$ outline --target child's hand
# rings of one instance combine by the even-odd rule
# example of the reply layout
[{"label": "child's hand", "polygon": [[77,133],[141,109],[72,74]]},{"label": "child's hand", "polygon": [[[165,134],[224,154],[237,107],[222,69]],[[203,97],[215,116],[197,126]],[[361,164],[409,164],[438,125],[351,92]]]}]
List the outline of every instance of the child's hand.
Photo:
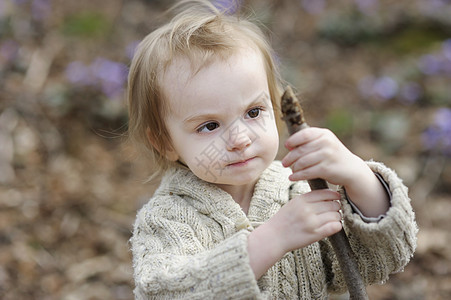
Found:
[{"label": "child's hand", "polygon": [[276,213],[268,222],[277,232],[275,239],[277,243],[281,246],[285,253],[292,250],[304,247],[331,235],[341,230],[342,226],[341,224],[340,203],[335,200],[340,200],[340,193],[330,190],[317,190],[293,198]]},{"label": "child's hand", "polygon": [[389,205],[389,198],[387,193],[375,175],[363,160],[348,150],[330,130],[317,128],[307,128],[295,133],[287,139],[285,146],[291,151],[282,159],[282,164],[286,167],[291,167],[293,173],[289,179],[294,181],[321,178],[333,184],[343,186],[346,190],[348,197],[360,210],[366,217],[376,217],[387,212]]},{"label": "child's hand", "polygon": [[[293,173],[289,179],[294,181],[321,178],[333,184],[344,186],[348,196],[364,215],[371,217],[375,217],[385,213],[389,207],[389,198],[382,185],[365,162],[346,148],[330,130],[317,128],[308,128],[295,133],[286,141],[285,145],[290,151],[281,162],[286,167],[291,167]],[[341,230],[341,216],[339,212],[339,204],[340,194],[330,190],[318,190],[294,197],[276,213],[272,218],[252,232],[248,240],[248,247],[251,266],[257,279],[288,251],[306,246],[333,234]]]},{"label": "child's hand", "polygon": [[321,178],[333,184],[347,186],[352,183],[362,170],[366,172],[368,168],[362,159],[361,159],[348,150],[334,134],[330,130],[311,127],[300,131],[287,138],[285,145],[290,152],[282,159],[282,164],[286,167],[291,167],[293,173],[289,179],[293,181]]},{"label": "child's hand", "polygon": [[251,233],[248,240],[248,247],[250,262],[252,268],[257,279],[262,275],[287,252],[304,247],[331,235],[341,230],[342,226],[341,222],[340,205],[336,200],[340,199],[340,194],[336,192],[324,189],[326,190],[318,190],[294,197],[277,212],[274,216]]}]

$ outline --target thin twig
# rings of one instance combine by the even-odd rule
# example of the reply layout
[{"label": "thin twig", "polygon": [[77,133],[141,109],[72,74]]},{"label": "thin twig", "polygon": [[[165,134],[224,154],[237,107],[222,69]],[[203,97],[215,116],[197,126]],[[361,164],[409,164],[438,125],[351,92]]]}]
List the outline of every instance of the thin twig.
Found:
[{"label": "thin twig", "polygon": [[[328,238],[334,250],[348,288],[349,294],[351,300],[364,300],[368,298],[363,280],[359,271],[357,261],[352,250],[345,232],[342,230]],[[296,132],[309,127],[305,121],[300,103],[294,94],[290,86],[288,86],[283,94],[281,102],[281,107],[284,119],[287,125],[290,135]],[[318,178],[319,179],[307,180],[312,190],[325,189],[329,188],[325,180]]]}]

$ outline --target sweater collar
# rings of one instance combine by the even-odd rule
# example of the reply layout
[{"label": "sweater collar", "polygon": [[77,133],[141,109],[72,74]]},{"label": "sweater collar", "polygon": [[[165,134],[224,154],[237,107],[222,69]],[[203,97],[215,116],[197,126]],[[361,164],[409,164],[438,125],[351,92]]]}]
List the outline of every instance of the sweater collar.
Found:
[{"label": "sweater collar", "polygon": [[200,179],[192,173],[189,169],[181,167],[171,169],[166,172],[156,193],[162,195],[174,194],[180,196],[190,203],[199,212],[212,218],[222,225],[225,235],[228,236],[236,232],[237,227],[243,227],[243,224],[259,224],[265,221],[276,212],[282,205],[288,201],[288,191],[290,184],[288,177],[291,172],[282,166],[280,162],[273,162],[261,175],[255,186],[254,193],[250,205],[248,215],[246,216],[239,205],[232,199],[231,195],[215,185],[211,184]]}]

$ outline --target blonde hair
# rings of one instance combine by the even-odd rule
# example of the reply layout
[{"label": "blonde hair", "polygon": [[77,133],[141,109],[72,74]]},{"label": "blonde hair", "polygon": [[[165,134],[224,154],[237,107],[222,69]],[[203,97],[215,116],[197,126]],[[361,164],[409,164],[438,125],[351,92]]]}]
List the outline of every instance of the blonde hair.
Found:
[{"label": "blonde hair", "polygon": [[154,176],[158,175],[171,166],[172,162],[166,158],[166,154],[171,145],[171,140],[165,124],[165,117],[168,112],[168,108],[162,84],[163,75],[173,60],[177,57],[186,57],[196,69],[193,73],[197,72],[208,64],[218,59],[226,59],[239,50],[243,45],[253,47],[262,55],[267,76],[271,101],[276,112],[278,111],[278,100],[281,94],[280,77],[272,56],[273,51],[259,27],[249,20],[227,14],[226,10],[220,10],[208,1],[197,0],[181,2],[170,10],[176,13],[175,17],[168,23],[157,29],[144,38],[138,46],[131,64],[128,80],[129,140],[137,147],[138,153],[152,160],[156,168]]}]

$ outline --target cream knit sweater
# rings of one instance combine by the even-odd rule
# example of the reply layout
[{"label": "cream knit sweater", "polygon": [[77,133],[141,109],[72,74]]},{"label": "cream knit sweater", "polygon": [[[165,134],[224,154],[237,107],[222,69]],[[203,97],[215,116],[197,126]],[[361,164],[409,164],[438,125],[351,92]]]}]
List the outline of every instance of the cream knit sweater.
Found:
[{"label": "cream knit sweater", "polygon": [[[346,287],[330,245],[326,239],[288,253],[257,281],[250,267],[247,249],[247,237],[251,231],[274,215],[290,198],[294,193],[304,193],[310,190],[306,182],[291,182],[287,179],[291,171],[282,167],[281,162],[274,162],[262,175],[255,188],[248,215],[244,214],[239,205],[225,191],[199,179],[188,170],[183,168],[170,170],[163,178],[160,186],[152,198],[138,213],[131,242],[133,255],[136,299],[327,299],[328,292],[343,293]],[[359,262],[360,271],[367,284],[385,282],[390,273],[402,270],[414,253],[417,229],[406,188],[394,172],[379,163],[368,162],[369,166],[385,180],[391,191],[391,206],[385,217],[378,222],[366,223],[352,209],[343,194],[344,226]]]}]

